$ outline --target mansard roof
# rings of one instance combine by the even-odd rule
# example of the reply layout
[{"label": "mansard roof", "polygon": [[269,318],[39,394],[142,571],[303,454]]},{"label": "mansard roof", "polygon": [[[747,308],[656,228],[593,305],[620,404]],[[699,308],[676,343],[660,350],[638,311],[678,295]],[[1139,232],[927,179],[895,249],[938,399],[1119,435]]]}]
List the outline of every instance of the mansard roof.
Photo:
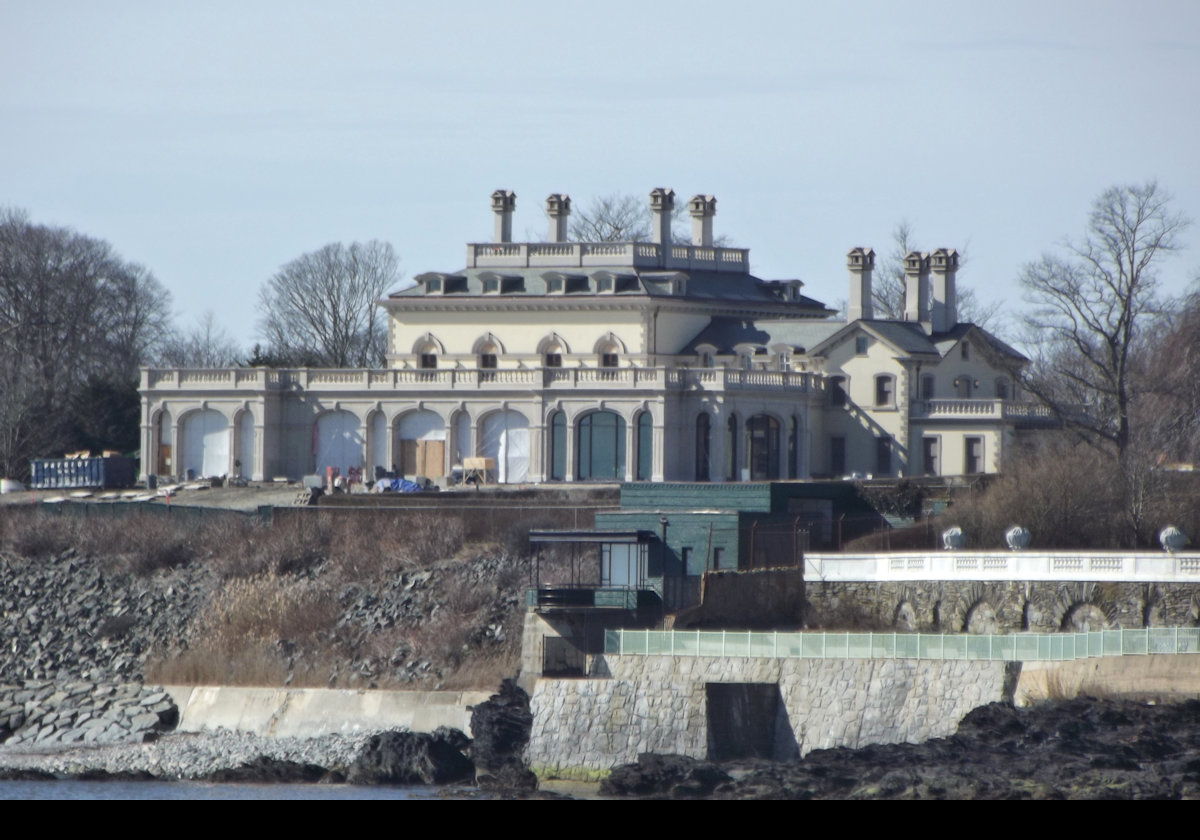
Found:
[{"label": "mansard roof", "polygon": [[[821,302],[799,293],[800,281],[766,281],[747,273],[694,269],[647,269],[626,265],[593,266],[466,268],[450,273],[430,272],[416,276],[417,284],[390,294],[383,303],[408,303],[414,299],[463,298],[495,299],[540,298],[566,299],[626,297],[654,299],[670,299],[703,303],[724,303],[780,307],[801,318],[824,318],[832,312]],[[500,292],[485,291],[485,281],[501,279]],[[425,288],[431,280],[441,280],[440,291],[434,295]],[[614,280],[611,291],[600,291],[601,280]],[[552,291],[551,286],[556,279],[564,281],[558,290]]]}]

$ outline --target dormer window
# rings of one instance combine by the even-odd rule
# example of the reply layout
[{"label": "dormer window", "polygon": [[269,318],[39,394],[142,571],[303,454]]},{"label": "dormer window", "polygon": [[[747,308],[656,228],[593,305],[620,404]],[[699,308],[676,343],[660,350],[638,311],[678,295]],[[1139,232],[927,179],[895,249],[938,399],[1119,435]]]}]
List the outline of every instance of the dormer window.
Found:
[{"label": "dormer window", "polygon": [[614,278],[611,276],[601,276],[597,278],[597,293],[612,293],[614,290]]},{"label": "dormer window", "polygon": [[425,294],[434,294],[441,293],[443,287],[441,278],[430,278],[425,285]]},{"label": "dormer window", "polygon": [[490,277],[483,280],[483,294],[498,294],[500,290],[500,277]]},{"label": "dormer window", "polygon": [[564,291],[564,278],[560,277],[552,277],[547,282],[547,290],[548,294],[562,294]]}]

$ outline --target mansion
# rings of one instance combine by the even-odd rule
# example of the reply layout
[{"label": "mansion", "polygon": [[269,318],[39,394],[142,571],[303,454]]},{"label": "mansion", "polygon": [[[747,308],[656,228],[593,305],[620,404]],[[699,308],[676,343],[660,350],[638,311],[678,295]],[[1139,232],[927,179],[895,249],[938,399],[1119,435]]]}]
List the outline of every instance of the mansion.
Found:
[{"label": "mansion", "polygon": [[750,481],[845,476],[953,476],[996,472],[1021,431],[1050,425],[1050,413],[1024,396],[1018,378],[1028,359],[983,329],[956,319],[956,251],[912,252],[906,256],[906,300],[903,320],[876,319],[872,307],[873,250],[855,247],[848,253],[849,303],[846,321],[803,293],[800,280],[763,280],[751,274],[748,250],[714,246],[715,198],[698,194],[687,203],[693,227],[692,244],[678,244],[671,237],[674,191],[656,188],[650,195],[653,224],[650,242],[568,242],[569,197],[557,194],[547,198],[548,242],[513,243],[514,193],[493,193],[494,241],[467,245],[465,268],[418,275],[415,284],[379,301],[388,314],[388,363],[384,369],[142,369],[140,382],[142,474],[185,477],[239,475],[252,481],[356,469],[370,479],[378,470],[442,480],[460,471],[466,458],[492,458],[494,480],[504,483],[595,481]]}]

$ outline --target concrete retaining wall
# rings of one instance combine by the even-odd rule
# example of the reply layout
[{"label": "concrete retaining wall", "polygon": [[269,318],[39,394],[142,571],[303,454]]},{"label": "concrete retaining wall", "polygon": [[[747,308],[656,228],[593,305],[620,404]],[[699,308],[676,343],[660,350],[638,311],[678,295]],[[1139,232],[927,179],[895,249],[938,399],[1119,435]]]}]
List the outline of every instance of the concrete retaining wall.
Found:
[{"label": "concrete retaining wall", "polygon": [[492,691],[365,691],[318,689],[285,689],[217,686],[164,686],[181,711],[178,731],[193,732],[223,728],[269,736],[313,737],[333,733],[348,734],[382,729],[403,728],[421,732],[431,732],[440,726],[448,726],[470,734],[470,713],[467,707],[487,700]]},{"label": "concrete retaining wall", "polygon": [[708,683],[774,684],[778,689],[781,713],[773,725],[773,758],[788,759],[831,746],[859,747],[874,743],[916,742],[952,734],[962,716],[979,705],[1012,697],[1007,663],[898,660],[821,660],[607,655],[596,660],[596,668],[610,676],[602,679],[537,681],[532,697],[534,721],[529,754],[530,764],[540,777],[582,778],[603,776],[613,765],[635,761],[640,752],[675,753],[701,758],[710,754]]}]

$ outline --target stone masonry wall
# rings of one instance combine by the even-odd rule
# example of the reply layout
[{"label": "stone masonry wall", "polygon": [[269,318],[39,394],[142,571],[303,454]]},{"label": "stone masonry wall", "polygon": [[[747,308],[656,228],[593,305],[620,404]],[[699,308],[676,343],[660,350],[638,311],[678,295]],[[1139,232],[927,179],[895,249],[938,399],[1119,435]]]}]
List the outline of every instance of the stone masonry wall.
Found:
[{"label": "stone masonry wall", "polygon": [[1050,632],[1119,628],[1130,629],[1171,626],[1194,627],[1200,618],[1200,585],[1183,583],[970,581],[914,582],[826,582],[810,579],[806,584],[805,625],[825,629],[971,633]]},{"label": "stone masonry wall", "polygon": [[707,683],[777,683],[787,719],[776,729],[775,758],[788,759],[814,750],[842,746],[854,748],[876,743],[916,742],[952,734],[961,718],[974,707],[1004,699],[1012,690],[1006,682],[1006,663],[994,662],[890,660],[835,660],[607,655],[596,660],[596,669],[609,677],[580,680],[538,680],[532,696],[533,727],[528,758],[538,776],[587,778],[604,775],[614,765],[635,761],[641,752],[674,753],[700,758],[708,756]]}]

